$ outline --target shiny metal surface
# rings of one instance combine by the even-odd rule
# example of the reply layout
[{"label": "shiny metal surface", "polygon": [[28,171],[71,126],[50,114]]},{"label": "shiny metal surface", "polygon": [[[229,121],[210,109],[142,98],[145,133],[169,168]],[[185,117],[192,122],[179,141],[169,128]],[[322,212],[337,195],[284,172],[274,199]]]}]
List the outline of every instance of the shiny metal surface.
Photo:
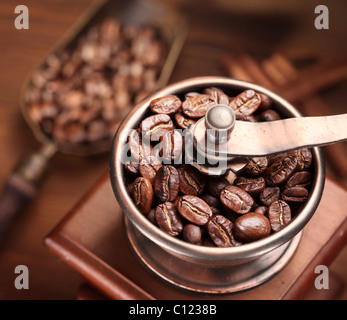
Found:
[{"label": "shiny metal surface", "polygon": [[230,107],[221,104],[217,104],[217,105],[210,107],[207,111],[204,119],[201,119],[201,123],[203,121],[205,129],[205,133],[207,137],[212,143],[217,144],[222,144],[227,142],[230,138],[230,136],[235,126],[235,122],[236,120],[234,111]]},{"label": "shiny metal surface", "polygon": [[[273,121],[252,123],[254,122],[236,121],[234,129],[231,133],[231,135],[227,142],[227,147],[224,154],[220,152],[220,156],[263,156],[290,151],[307,147],[320,146],[340,142],[347,140],[347,114],[333,116],[296,118]],[[194,137],[198,143],[202,140],[201,136],[206,134],[206,129],[197,136],[198,132],[196,130]],[[211,150],[207,149],[206,154],[214,153],[214,149]]]},{"label": "shiny metal surface", "polygon": [[[162,249],[155,258],[164,263],[164,257],[160,252],[164,251],[169,253],[172,265],[183,261],[190,262],[200,265],[214,266],[218,268],[222,266],[231,266],[259,258],[267,254],[271,257],[271,252],[290,241],[302,230],[314,213],[320,201],[324,186],[325,176],[325,167],[321,150],[316,147],[312,148],[313,160],[313,178],[311,192],[308,200],[302,210],[284,229],[261,240],[240,246],[227,248],[212,248],[193,245],[168,235],[150,222],[147,218],[138,211],[133,201],[128,193],[124,179],[124,167],[121,161],[122,157],[123,146],[127,141],[127,133],[130,129],[137,128],[141,120],[146,114],[150,101],[159,97],[172,94],[183,96],[185,92],[200,91],[207,87],[219,87],[228,94],[232,96],[246,89],[250,89],[267,94],[274,102],[274,108],[284,117],[301,117],[300,113],[289,103],[271,91],[252,83],[221,77],[199,77],[185,80],[168,86],[152,95],[137,105],[120,125],[113,141],[110,162],[110,177],[113,190],[116,197],[127,218],[136,231]],[[273,264],[270,258],[259,261],[265,269]],[[155,268],[154,272],[165,279],[159,268]],[[258,266],[253,269],[254,277],[259,272]],[[135,247],[135,251],[142,251],[142,247]],[[129,237],[138,237],[135,235],[129,233]],[[287,256],[286,263],[282,263],[283,266],[290,260]],[[190,284],[193,289],[195,282]],[[256,280],[252,285],[257,285]],[[154,250],[153,255],[157,254]]]},{"label": "shiny metal surface", "polygon": [[[213,172],[207,165],[200,166],[200,170],[207,174],[220,175],[229,169],[235,172],[243,168],[229,162],[236,157],[257,157],[271,155],[299,149],[306,147],[321,146],[347,140],[347,114],[331,116],[294,118],[275,121],[261,122],[256,122],[236,121],[229,125],[230,128],[216,130],[209,124],[206,113],[205,121],[201,120],[191,127],[195,149],[207,159],[216,162],[225,163],[217,168],[213,168]],[[227,115],[223,114],[215,117],[214,125],[218,127],[220,121],[220,126],[224,126],[225,119]],[[210,108],[208,112],[213,113],[214,109],[220,108],[217,105]],[[216,139],[210,139],[210,135],[216,136]],[[216,142],[218,142],[218,149],[216,149]]]}]

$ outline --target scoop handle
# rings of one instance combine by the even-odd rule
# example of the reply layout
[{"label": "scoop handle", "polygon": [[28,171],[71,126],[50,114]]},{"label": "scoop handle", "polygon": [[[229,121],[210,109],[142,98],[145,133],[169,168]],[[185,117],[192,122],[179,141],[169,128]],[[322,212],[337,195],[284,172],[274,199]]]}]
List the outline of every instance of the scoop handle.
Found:
[{"label": "scoop handle", "polygon": [[32,183],[26,180],[20,175],[16,172],[13,172],[8,178],[4,186],[3,192],[0,198],[0,244],[4,243],[7,233],[14,221],[17,216],[28,202],[35,197],[37,191],[37,187]]},{"label": "scoop handle", "polygon": [[5,182],[2,193],[0,196],[0,245],[4,244],[8,232],[11,226],[26,204],[36,196],[39,184],[43,177],[48,167],[49,160],[56,153],[56,148],[51,145],[44,145],[40,150],[22,158],[11,174],[9,176]]},{"label": "scoop handle", "polygon": [[[227,143],[226,148],[219,148],[219,155],[228,157],[239,156],[265,156],[300,149],[306,147],[322,146],[347,140],[347,114],[340,115],[316,117],[302,117],[273,121],[254,123],[242,121],[236,121],[234,128]],[[211,150],[211,143],[206,150],[208,154],[213,154],[216,150]]]}]

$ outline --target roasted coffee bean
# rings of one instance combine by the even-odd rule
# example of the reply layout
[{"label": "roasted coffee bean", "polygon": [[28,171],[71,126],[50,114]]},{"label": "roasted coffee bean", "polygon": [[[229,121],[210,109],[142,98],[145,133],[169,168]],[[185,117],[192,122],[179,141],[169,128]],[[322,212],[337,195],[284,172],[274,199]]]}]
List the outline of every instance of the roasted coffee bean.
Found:
[{"label": "roasted coffee bean", "polygon": [[258,93],[258,94],[261,99],[261,104],[258,109],[257,111],[260,112],[262,112],[268,109],[272,106],[272,103],[270,99],[267,95],[262,93]]},{"label": "roasted coffee bean", "polygon": [[154,156],[149,156],[149,157],[141,159],[141,160],[138,167],[139,167],[139,171],[142,177],[144,177],[149,180],[153,185],[156,177],[156,173],[162,166],[162,164],[158,158]]},{"label": "roasted coffee bean", "polygon": [[260,193],[259,198],[259,199],[265,206],[269,206],[273,201],[279,200],[280,196],[280,188],[278,187],[267,187]]},{"label": "roasted coffee bean", "polygon": [[268,209],[268,216],[270,221],[271,227],[274,232],[276,232],[280,230],[291,221],[291,211],[290,207],[285,201],[281,200],[277,200],[273,202],[272,202]]},{"label": "roasted coffee bean", "polygon": [[205,177],[198,169],[190,165],[183,165],[179,168],[180,186],[180,191],[184,194],[196,195],[195,196],[202,194],[204,190],[206,182]]},{"label": "roasted coffee bean", "polygon": [[175,120],[177,124],[180,128],[185,130],[186,129],[190,127],[192,125],[196,123],[196,120],[190,119],[183,115],[183,114],[179,112],[175,114]]},{"label": "roasted coffee bean", "polygon": [[155,213],[156,209],[154,208],[152,209],[151,209],[147,216],[148,220],[152,222],[153,224],[157,226],[156,218],[155,217]]},{"label": "roasted coffee bean", "polygon": [[182,216],[189,221],[197,225],[205,225],[209,220],[212,216],[212,211],[209,205],[203,200],[196,196],[189,195],[185,195],[180,198],[178,204],[177,209]]},{"label": "roasted coffee bean", "polygon": [[187,99],[194,96],[201,94],[197,92],[189,92],[184,95],[185,99]]},{"label": "roasted coffee bean", "polygon": [[284,158],[279,161],[276,162],[267,169],[265,177],[267,184],[271,186],[275,186],[279,185],[283,183],[293,174],[296,169],[297,165],[297,161],[296,157],[287,157],[289,158]]},{"label": "roasted coffee bean", "polygon": [[268,161],[268,167],[272,166],[275,163],[285,158],[287,158],[291,156],[297,157],[296,156],[296,152],[295,154],[283,153],[281,154],[271,155],[267,157]]},{"label": "roasted coffee bean", "polygon": [[281,118],[279,114],[275,110],[269,109],[260,114],[260,120],[263,121],[273,121],[280,120]]},{"label": "roasted coffee bean", "polygon": [[130,161],[128,162],[124,165],[125,169],[128,174],[133,176],[134,177],[138,175],[139,171],[139,164],[136,162]]},{"label": "roasted coffee bean", "polygon": [[297,186],[295,187],[288,187],[284,189],[281,195],[282,200],[284,200],[288,202],[297,202],[301,203],[306,201],[308,197],[308,191],[306,188]]},{"label": "roasted coffee bean", "polygon": [[199,226],[192,224],[186,224],[183,229],[183,231],[182,238],[189,243],[198,244],[198,245],[202,243],[202,234],[201,229]]},{"label": "roasted coffee bean", "polygon": [[180,199],[181,196],[177,196],[175,200],[172,202],[174,205],[177,210],[178,203]]},{"label": "roasted coffee bean", "polygon": [[157,171],[155,180],[154,185],[155,196],[160,202],[164,202],[168,201],[173,202],[178,195],[179,189],[179,174],[176,168],[170,165],[164,165]]},{"label": "roasted coffee bean", "polygon": [[237,120],[243,121],[252,122],[258,122],[257,118],[255,116],[251,115],[247,116],[244,116],[241,118]]},{"label": "roasted coffee bean", "polygon": [[155,212],[155,218],[158,225],[160,229],[169,234],[173,236],[176,236],[181,233],[183,229],[183,225],[182,220],[180,216],[177,212],[175,207],[173,203],[169,202],[165,202],[165,203],[160,204],[156,207]]},{"label": "roasted coffee bean", "polygon": [[220,199],[223,205],[228,208],[239,214],[244,214],[250,212],[254,202],[253,198],[245,191],[242,189],[235,186],[229,185],[230,186],[226,186],[221,192],[220,195]]},{"label": "roasted coffee bean", "polygon": [[261,103],[261,99],[257,93],[253,90],[246,90],[238,95],[230,101],[229,106],[233,109],[235,113],[236,119],[241,119],[242,117],[251,115],[257,110]]},{"label": "roasted coffee bean", "polygon": [[268,166],[268,159],[265,157],[253,157],[255,158],[251,158],[247,164],[244,169],[245,173],[256,177],[263,174],[266,170]]},{"label": "roasted coffee bean", "polygon": [[126,185],[128,193],[130,194],[133,199],[134,182],[134,181],[129,180],[131,179],[125,179],[127,180],[127,184]]},{"label": "roasted coffee bean", "polygon": [[311,150],[307,148],[303,148],[296,151],[297,165],[297,170],[307,170],[310,166],[312,162],[312,154]]},{"label": "roasted coffee bean", "polygon": [[214,87],[209,87],[211,88],[207,88],[202,92],[205,94],[209,95],[215,102],[215,104],[221,104],[228,105],[229,103],[229,98],[221,89]]},{"label": "roasted coffee bean", "polygon": [[152,149],[152,147],[149,142],[145,141],[142,141],[142,137],[140,132],[137,130],[133,130],[128,137],[128,141],[131,157],[135,160],[134,163],[139,163],[141,159],[146,158],[151,155]]},{"label": "roasted coffee bean", "polygon": [[269,235],[271,231],[270,221],[262,214],[251,212],[249,213],[245,214],[236,219],[234,223],[233,233],[236,239],[242,242],[246,242],[246,243],[255,241],[263,238]]},{"label": "roasted coffee bean", "polygon": [[289,157],[295,157],[297,160],[297,165],[296,170],[304,170],[308,169],[311,165],[312,161],[312,154],[311,150],[307,148],[296,150],[285,153],[271,156],[268,157],[269,166],[278,161],[281,159]]},{"label": "roasted coffee bean", "polygon": [[179,163],[181,162],[183,146],[183,138],[181,134],[177,131],[176,130],[172,130],[165,133],[160,143],[160,149],[159,153],[164,162],[168,164],[172,164],[176,161],[175,160]]},{"label": "roasted coffee bean", "polygon": [[217,103],[208,95],[204,94],[200,94],[195,96],[194,96],[187,99],[182,103],[182,110],[185,115],[191,118],[200,118],[204,116],[209,108]]},{"label": "roasted coffee bean", "polygon": [[171,120],[170,116],[165,114],[155,114],[157,115],[150,116],[144,119],[141,123],[140,128],[142,132],[142,136],[144,140],[145,139],[155,141],[159,140],[159,138],[163,136],[166,132],[172,130],[173,128],[173,123]]},{"label": "roasted coffee bean", "polygon": [[226,186],[230,185],[229,181],[225,178],[227,177],[208,177],[207,184],[207,188],[209,193],[214,196],[218,198],[219,198],[221,192]]},{"label": "roasted coffee bean", "polygon": [[153,190],[151,182],[147,179],[142,177],[137,177],[139,178],[136,178],[133,184],[133,192],[132,194],[135,204],[139,210],[142,214],[147,215],[149,212],[151,208],[153,196]]},{"label": "roasted coffee bean", "polygon": [[307,171],[301,171],[293,174],[287,181],[285,185],[285,186],[290,188],[293,187],[305,187],[305,188],[309,186],[311,182],[311,173]]},{"label": "roasted coffee bean", "polygon": [[251,212],[254,212],[256,208],[260,207],[260,205],[256,202],[255,198],[253,204],[253,205],[251,209]]},{"label": "roasted coffee bean", "polygon": [[218,198],[211,195],[207,193],[201,196],[201,200],[202,199],[211,207],[219,208],[221,203],[219,197]]},{"label": "roasted coffee bean", "polygon": [[256,213],[263,214],[261,215],[266,215],[268,210],[268,207],[266,206],[261,206],[257,207],[254,211]]},{"label": "roasted coffee bean", "polygon": [[262,177],[253,178],[237,177],[234,182],[234,186],[238,187],[244,190],[250,194],[250,195],[254,195],[258,194],[263,190],[264,190],[266,183],[265,184],[265,179]]},{"label": "roasted coffee bean", "polygon": [[212,212],[214,216],[217,215],[219,215],[221,212],[219,208],[215,207],[211,207]]},{"label": "roasted coffee bean", "polygon": [[208,247],[217,247],[214,242],[213,242],[211,238],[205,238],[202,243],[203,246]]},{"label": "roasted coffee bean", "polygon": [[162,97],[152,100],[149,105],[149,106],[152,112],[158,114],[166,114],[168,115],[176,113],[180,108],[182,104],[181,100],[176,96],[174,95],[169,95],[167,96]]},{"label": "roasted coffee bean", "polygon": [[212,217],[212,218],[208,223],[207,225],[208,233],[211,239],[212,239],[216,246],[221,247],[231,247],[234,245],[235,241],[233,237],[233,223],[225,217],[222,215],[216,215]]}]

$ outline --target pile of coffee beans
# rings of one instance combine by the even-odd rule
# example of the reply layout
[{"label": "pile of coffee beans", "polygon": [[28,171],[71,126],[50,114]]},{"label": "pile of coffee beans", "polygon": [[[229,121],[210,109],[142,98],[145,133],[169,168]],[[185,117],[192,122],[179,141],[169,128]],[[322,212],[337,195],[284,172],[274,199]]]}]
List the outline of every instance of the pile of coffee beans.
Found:
[{"label": "pile of coffee beans", "polygon": [[[181,97],[173,95],[162,97],[151,101],[149,106],[150,112],[141,122],[139,128],[133,131],[128,140],[130,152],[134,161],[129,161],[124,165],[128,190],[139,211],[166,233],[197,245],[224,247],[237,246],[264,238],[284,228],[300,210],[308,199],[312,174],[311,170],[312,154],[308,148],[273,156],[249,158],[246,166],[236,175],[230,172],[222,176],[206,176],[193,166],[188,164],[177,164],[173,161],[184,151],[182,139],[173,139],[180,132],[174,129],[186,129],[204,115],[209,107],[218,103],[226,104],[235,111],[236,119],[244,121],[270,121],[282,119],[280,114],[271,108],[273,103],[266,95],[249,90],[240,93],[234,97],[230,97],[220,89],[212,87],[205,89],[202,93],[190,92]],[[159,135],[162,146],[159,153],[164,162],[152,151],[157,143],[145,144],[143,139],[155,140]]]},{"label": "pile of coffee beans", "polygon": [[133,105],[154,90],[166,56],[166,47],[165,42],[156,28],[149,26],[125,25],[115,19],[109,18],[88,30],[85,35],[81,36],[73,47],[67,48],[59,53],[48,56],[42,67],[33,73],[30,86],[25,97],[30,118],[39,125],[42,131],[50,138],[58,142],[77,144],[86,144],[112,138],[116,126],[130,110]]}]

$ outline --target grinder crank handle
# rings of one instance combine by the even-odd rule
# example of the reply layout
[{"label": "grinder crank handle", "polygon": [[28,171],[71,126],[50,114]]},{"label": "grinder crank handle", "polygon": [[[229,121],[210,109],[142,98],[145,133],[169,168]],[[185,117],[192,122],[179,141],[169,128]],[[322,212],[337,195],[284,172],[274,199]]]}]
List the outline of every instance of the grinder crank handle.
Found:
[{"label": "grinder crank handle", "polygon": [[[205,124],[203,121],[195,126],[194,133],[195,143],[199,150],[205,149],[205,154],[210,155],[216,155],[216,143],[219,147],[217,156],[226,158],[235,157],[254,157],[265,156],[300,149],[306,147],[322,146],[347,140],[347,114],[336,115],[332,116],[310,117],[302,117],[273,121],[254,123],[255,122],[236,121],[234,115],[228,117],[227,113],[233,112],[230,107],[225,107],[219,110],[217,116],[217,107],[222,105],[211,107],[206,115]],[[203,134],[209,136],[209,130],[221,137],[227,137],[221,144],[217,141],[207,143],[203,140],[212,140],[210,139],[204,139]],[[231,119],[228,124],[225,119]]]}]

